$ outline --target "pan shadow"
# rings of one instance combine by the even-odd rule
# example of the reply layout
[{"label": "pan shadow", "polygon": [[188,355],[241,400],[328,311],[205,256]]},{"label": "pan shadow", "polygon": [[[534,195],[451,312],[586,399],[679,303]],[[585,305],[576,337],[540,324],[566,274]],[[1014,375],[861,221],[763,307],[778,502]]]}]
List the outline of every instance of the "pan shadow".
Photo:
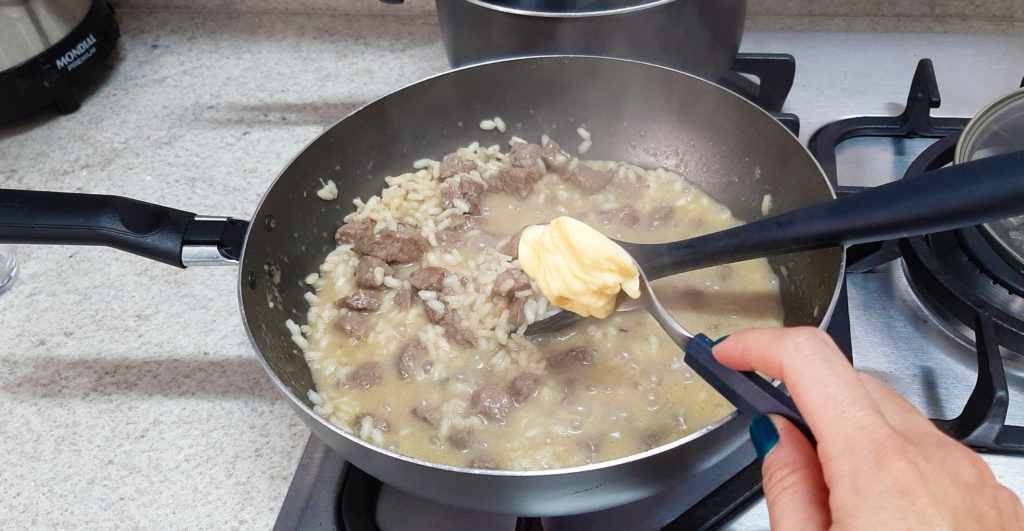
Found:
[{"label": "pan shadow", "polygon": [[298,126],[313,125],[328,126],[336,122],[370,101],[315,101],[292,103],[279,102],[259,104],[233,102],[220,105],[210,109],[208,113],[202,115],[200,119],[205,122],[216,125],[247,126],[254,127],[292,125]]},{"label": "pan shadow", "polygon": [[4,365],[9,378],[4,387],[4,393],[15,395],[28,395],[42,399],[51,398],[79,399],[88,397],[129,395],[230,400],[280,400],[280,395],[255,357],[224,359],[149,359],[101,358],[98,353],[94,358],[70,360],[53,356],[33,356],[16,359],[8,359]]}]

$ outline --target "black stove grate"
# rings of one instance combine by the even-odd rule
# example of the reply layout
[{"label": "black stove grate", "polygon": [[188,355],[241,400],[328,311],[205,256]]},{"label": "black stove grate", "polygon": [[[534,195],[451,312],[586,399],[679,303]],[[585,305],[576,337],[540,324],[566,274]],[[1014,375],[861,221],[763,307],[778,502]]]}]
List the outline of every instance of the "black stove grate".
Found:
[{"label": "black stove grate", "polygon": [[930,115],[931,109],[941,106],[941,99],[931,59],[924,58],[919,61],[912,80],[904,111],[899,116],[865,116],[848,118],[827,124],[815,132],[809,140],[808,147],[835,186],[837,182],[836,159],[835,148],[841,143],[852,138],[870,136],[916,138],[940,138],[961,131],[969,120],[965,118],[937,118]]},{"label": "black stove grate", "polygon": [[[744,97],[767,111],[777,120],[787,127],[795,136],[799,136],[799,118],[794,114],[781,112],[784,103],[792,87],[795,77],[796,60],[791,54],[742,53],[737,55],[730,69],[719,81],[720,85]],[[746,76],[753,76],[757,81],[753,80]]]},{"label": "black stove grate", "polygon": [[[1024,324],[1012,309],[1023,303],[1024,277],[1005,264],[975,227],[925,236],[851,247],[848,252],[848,272],[864,272],[902,257],[911,283],[926,305],[957,320],[973,333],[977,350],[978,374],[976,384],[961,413],[955,419],[933,419],[935,426],[978,451],[1001,453],[1024,454],[1024,427],[1005,425],[1009,394],[1000,346],[1024,355]],[[939,107],[941,101],[931,59],[921,59],[915,72],[904,111],[899,116],[870,116],[849,118],[825,125],[810,138],[809,148],[832,180],[836,183],[836,146],[848,139],[863,136],[878,136],[912,138],[939,138],[908,167],[904,178],[917,178],[922,173],[951,163],[957,139],[969,118],[932,118],[931,109]],[[838,186],[838,193],[856,193],[857,188]]]}]

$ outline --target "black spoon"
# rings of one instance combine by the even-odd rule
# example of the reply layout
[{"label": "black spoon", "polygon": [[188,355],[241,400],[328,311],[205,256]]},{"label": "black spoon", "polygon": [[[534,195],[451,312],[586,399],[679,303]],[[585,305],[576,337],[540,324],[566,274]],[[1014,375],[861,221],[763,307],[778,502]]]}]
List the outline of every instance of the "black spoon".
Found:
[{"label": "black spoon", "polygon": [[[1024,214],[1024,150],[959,164],[879,186],[842,198],[820,203],[729,229],[682,241],[654,244],[618,242],[634,259],[650,281],[687,271],[756,258],[834,246],[886,240],[955,229]],[[556,331],[582,318],[576,314],[562,310],[555,315],[529,325],[525,333],[529,336]]]}]

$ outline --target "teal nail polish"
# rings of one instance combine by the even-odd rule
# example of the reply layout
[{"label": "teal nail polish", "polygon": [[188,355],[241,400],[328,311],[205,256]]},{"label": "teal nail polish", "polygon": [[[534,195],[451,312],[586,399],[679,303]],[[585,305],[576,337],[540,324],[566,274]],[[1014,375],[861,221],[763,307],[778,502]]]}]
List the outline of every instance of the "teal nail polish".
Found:
[{"label": "teal nail polish", "polygon": [[770,419],[764,415],[759,415],[749,424],[749,433],[756,452],[759,459],[763,461],[766,456],[776,445],[779,439],[779,433]]}]

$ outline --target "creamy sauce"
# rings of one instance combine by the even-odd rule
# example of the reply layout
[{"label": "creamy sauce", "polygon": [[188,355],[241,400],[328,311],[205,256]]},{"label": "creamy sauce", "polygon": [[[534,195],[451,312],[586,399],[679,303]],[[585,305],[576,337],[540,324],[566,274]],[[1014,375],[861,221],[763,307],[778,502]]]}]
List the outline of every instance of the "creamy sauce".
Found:
[{"label": "creamy sauce", "polygon": [[[416,299],[408,309],[399,308],[394,297],[420,265],[396,267],[380,291],[382,306],[370,315],[373,330],[362,340],[337,332],[331,324],[340,313],[332,302],[355,291],[351,275],[358,256],[345,245],[330,254],[321,270],[307,325],[302,328],[309,343],[305,353],[317,387],[318,412],[337,425],[386,448],[437,463],[527,470],[569,467],[625,456],[675,440],[715,422],[734,409],[682,362],[683,353],[643,310],[615,313],[603,320],[587,319],[551,337],[530,341],[503,324],[497,316],[508,316],[502,298],[473,294],[490,291],[495,271],[518,265],[494,250],[501,240],[530,224],[544,223],[563,214],[577,218],[616,240],[656,243],[687,238],[738,225],[728,210],[679,177],[663,170],[644,171],[615,163],[591,163],[596,167],[618,168],[618,178],[604,191],[588,197],[554,174],[544,176],[525,200],[502,193],[487,193],[482,206],[488,224],[467,234],[456,250],[429,249],[422,264],[445,267],[450,273],[445,280],[447,301],[471,300],[475,311],[463,311],[464,323],[478,335],[475,349],[448,339],[440,327],[429,323],[424,308],[427,302]],[[778,326],[783,320],[777,281],[764,259],[685,273],[653,283],[661,301],[687,329],[717,337],[753,326]],[[502,389],[523,372],[539,376],[537,393],[509,407],[503,421],[485,418],[471,409],[473,391],[488,386]],[[428,350],[409,378],[401,379],[396,361],[405,344],[418,338]],[[347,379],[353,368],[366,361],[379,361],[383,380],[367,389],[352,385]],[[395,218],[426,223],[434,204],[427,199],[417,204],[396,203]],[[593,357],[552,361],[573,347],[593,348]],[[438,409],[436,427],[411,412],[419,406]],[[533,284],[529,301],[538,319],[546,304]],[[609,215],[608,211],[625,205],[635,208],[635,227],[632,215]],[[501,165],[501,157],[477,153],[481,161]],[[428,187],[429,183],[417,177],[415,186]],[[457,437],[472,431],[471,442]],[[385,419],[387,430],[373,423]]]}]

